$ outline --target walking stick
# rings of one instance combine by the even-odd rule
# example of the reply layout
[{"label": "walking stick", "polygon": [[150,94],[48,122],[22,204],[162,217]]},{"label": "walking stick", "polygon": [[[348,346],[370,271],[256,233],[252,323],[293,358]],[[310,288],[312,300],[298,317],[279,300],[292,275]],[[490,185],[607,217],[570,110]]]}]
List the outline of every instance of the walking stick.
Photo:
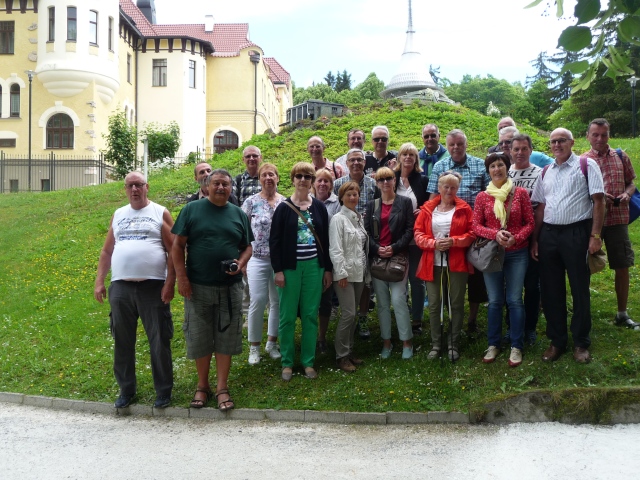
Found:
[{"label": "walking stick", "polygon": [[453,354],[452,331],[452,322],[450,286],[450,272],[448,254],[448,250],[446,253],[446,258],[447,264],[446,268],[447,278],[447,289],[448,309],[448,313],[450,321],[449,324],[449,335],[451,347],[450,352],[451,352],[450,359],[453,364],[454,361]]},{"label": "walking stick", "polygon": [[441,270],[440,293],[441,300],[440,317],[440,332],[441,336],[440,340],[441,354],[440,359],[443,364],[444,354],[445,349],[444,346],[445,341],[444,334],[444,270],[443,265],[444,253],[442,250],[440,253],[441,260],[440,262]]}]

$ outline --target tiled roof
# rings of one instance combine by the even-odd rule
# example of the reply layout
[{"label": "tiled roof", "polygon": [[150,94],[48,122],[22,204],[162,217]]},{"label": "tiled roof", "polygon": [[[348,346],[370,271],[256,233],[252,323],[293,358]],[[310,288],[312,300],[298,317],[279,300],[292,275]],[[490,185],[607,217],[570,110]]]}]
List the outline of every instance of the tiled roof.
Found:
[{"label": "tiled roof", "polygon": [[263,60],[270,68],[270,78],[273,83],[283,83],[290,87],[291,76],[281,65],[275,58],[271,57],[264,57]]},{"label": "tiled roof", "polygon": [[241,50],[250,47],[260,47],[248,39],[249,25],[245,23],[235,24],[215,24],[212,32],[205,32],[205,24],[169,24],[165,25],[151,24],[132,0],[119,0],[122,11],[135,22],[136,26],[145,37],[188,37],[198,39],[212,44],[215,51],[212,56],[225,57],[239,56]]}]

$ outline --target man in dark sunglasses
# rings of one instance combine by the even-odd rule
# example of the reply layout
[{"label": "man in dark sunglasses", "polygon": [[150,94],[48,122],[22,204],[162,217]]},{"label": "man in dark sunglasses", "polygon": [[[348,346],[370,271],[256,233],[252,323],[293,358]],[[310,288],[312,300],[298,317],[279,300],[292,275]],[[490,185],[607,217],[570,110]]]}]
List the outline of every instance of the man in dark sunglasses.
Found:
[{"label": "man in dark sunglasses", "polygon": [[423,126],[422,133],[424,148],[419,151],[419,157],[423,171],[422,174],[428,178],[436,162],[448,156],[448,151],[440,142],[440,133],[437,125],[431,123]]},{"label": "man in dark sunglasses", "polygon": [[374,148],[374,152],[366,154],[366,161],[364,169],[365,174],[373,178],[377,170],[382,167],[386,166],[392,169],[395,167],[397,154],[395,151],[389,151],[388,146],[390,138],[389,131],[386,126],[381,125],[373,128],[372,133],[372,141]]},{"label": "man in dark sunglasses", "polygon": [[[504,117],[499,120],[497,126],[497,130],[499,135],[504,128],[509,127],[515,127],[516,125],[514,120],[510,117]],[[503,151],[498,144],[488,149],[488,154],[495,153],[493,152]]]}]

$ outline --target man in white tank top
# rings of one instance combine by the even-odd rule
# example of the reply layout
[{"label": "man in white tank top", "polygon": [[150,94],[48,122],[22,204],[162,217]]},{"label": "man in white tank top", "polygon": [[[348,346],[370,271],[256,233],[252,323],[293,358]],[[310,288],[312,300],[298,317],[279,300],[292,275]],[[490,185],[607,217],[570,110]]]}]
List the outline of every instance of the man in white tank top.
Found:
[{"label": "man in white tank top", "polygon": [[116,210],[111,220],[106,239],[99,260],[94,293],[95,299],[102,304],[107,295],[105,280],[108,270],[112,272],[108,295],[111,311],[111,330],[114,340],[114,374],[120,389],[120,394],[115,403],[115,408],[124,408],[129,406],[136,394],[135,351],[137,320],[141,319],[149,341],[153,381],[156,392],[155,408],[165,408],[170,404],[173,385],[173,375],[170,342],[173,335],[173,323],[169,304],[174,295],[175,283],[175,271],[169,254],[173,240],[171,232],[173,220],[167,209],[147,199],[149,186],[140,172],[131,172],[125,178],[125,190],[130,204]]}]

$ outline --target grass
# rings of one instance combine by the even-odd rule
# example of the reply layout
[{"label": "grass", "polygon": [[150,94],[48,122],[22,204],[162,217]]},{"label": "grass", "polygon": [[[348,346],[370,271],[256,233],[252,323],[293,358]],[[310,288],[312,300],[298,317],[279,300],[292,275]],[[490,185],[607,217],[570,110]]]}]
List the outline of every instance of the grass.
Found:
[{"label": "grass", "polygon": [[[0,390],[65,398],[112,402],[119,391],[112,374],[112,339],[109,332],[108,305],[97,304],[92,295],[98,257],[112,212],[126,202],[121,182],[106,185],[38,194],[15,194],[0,196],[3,226],[0,232],[0,373]],[[543,363],[540,358],[546,346],[543,317],[538,325],[539,345],[525,349],[524,363],[517,369],[508,368],[504,352],[495,364],[485,365],[480,362],[486,343],[484,335],[475,340],[463,336],[460,362],[428,362],[429,334],[415,338],[416,355],[410,362],[400,359],[400,343],[394,338],[396,349],[388,361],[379,360],[379,331],[372,319],[372,340],[365,342],[356,339],[356,352],[367,364],[350,376],[336,369],[332,353],[317,358],[320,375],[317,381],[304,380],[299,369],[290,384],[281,383],[279,363],[265,358],[258,366],[247,365],[248,348],[234,360],[229,384],[238,407],[382,412],[480,409],[487,402],[522,392],[541,389],[559,392],[569,388],[638,387],[640,362],[640,333],[614,327],[611,321],[616,310],[612,271],[606,270],[592,278],[593,363],[578,366],[568,354],[553,364]],[[385,113],[384,119],[398,141],[417,140],[421,125],[434,118],[441,122],[443,131],[453,127],[456,114],[466,124],[469,137],[486,140],[470,142],[476,155],[495,141],[495,120],[455,109],[420,109],[414,106]],[[186,360],[184,339],[181,329],[183,302],[179,296],[172,303],[175,331],[172,344],[175,376],[174,405],[187,407],[197,381],[193,362]],[[192,168],[187,166],[177,171],[157,173],[150,180],[150,199],[167,206],[175,218],[186,194],[194,191]],[[283,173],[292,162],[305,159],[304,144],[312,132],[301,129],[273,137],[264,135],[252,140],[264,151],[266,159],[284,159],[277,163]],[[137,363],[139,402],[150,404],[154,397],[147,342],[141,326],[138,331]],[[335,124],[322,124],[323,136],[335,143],[330,159],[344,152],[344,133],[354,125],[375,124],[373,111],[360,116],[344,117]],[[630,315],[640,319],[638,298],[639,272],[636,266],[631,269]],[[627,149],[640,172],[640,141],[620,139],[610,143]],[[215,157],[214,165],[240,172],[237,151]],[[640,245],[640,221],[629,227],[633,244]],[[486,332],[486,309],[481,308],[479,324]],[[578,139],[576,152],[585,151],[586,141]],[[332,342],[335,323],[331,322],[329,338]]]}]

